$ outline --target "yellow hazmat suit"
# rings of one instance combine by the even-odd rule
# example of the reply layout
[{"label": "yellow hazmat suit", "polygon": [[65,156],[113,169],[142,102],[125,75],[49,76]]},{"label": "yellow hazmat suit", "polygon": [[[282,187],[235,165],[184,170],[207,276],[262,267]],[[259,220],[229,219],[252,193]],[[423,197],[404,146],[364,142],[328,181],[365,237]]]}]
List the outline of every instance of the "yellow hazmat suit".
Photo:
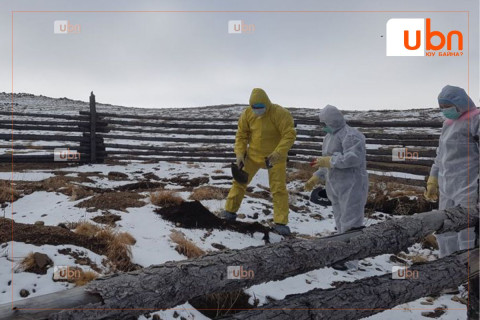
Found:
[{"label": "yellow hazmat suit", "polygon": [[[242,156],[246,154],[245,163],[243,170],[247,172],[249,177],[247,184],[241,184],[234,180],[233,185],[228,195],[225,210],[229,212],[236,213],[240,206],[245,194],[247,186],[260,168],[266,168],[265,163],[265,158],[277,151],[281,156],[280,161],[269,170],[269,183],[271,192],[273,197],[274,217],[274,223],[286,225],[288,222],[289,207],[288,202],[288,194],[286,188],[286,162],[288,151],[292,146],[296,138],[296,134],[293,119],[289,111],[278,105],[272,104],[264,90],[255,87],[252,92],[250,98],[250,107],[244,110],[239,119],[234,151],[237,156]],[[263,115],[259,116],[254,113],[251,106],[255,104],[264,104],[267,108]]]}]

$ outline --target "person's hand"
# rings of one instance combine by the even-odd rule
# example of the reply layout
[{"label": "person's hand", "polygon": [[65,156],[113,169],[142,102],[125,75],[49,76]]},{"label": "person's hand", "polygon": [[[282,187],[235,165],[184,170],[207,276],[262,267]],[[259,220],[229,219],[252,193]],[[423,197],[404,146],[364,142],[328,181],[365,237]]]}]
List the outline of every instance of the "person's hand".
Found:
[{"label": "person's hand", "polygon": [[237,154],[236,157],[236,164],[238,168],[242,168],[244,165],[245,159],[245,155],[243,155]]},{"label": "person's hand", "polygon": [[313,190],[314,187],[321,182],[321,180],[318,176],[314,175],[305,183],[304,187],[304,191],[309,191]]},{"label": "person's hand", "polygon": [[426,190],[424,194],[425,199],[429,201],[434,202],[438,200],[438,179],[437,177],[429,176],[427,183],[427,186]]},{"label": "person's hand", "polygon": [[320,168],[324,167],[327,168],[331,168],[331,162],[330,164],[331,157],[329,156],[321,156],[323,157],[319,157],[313,161],[311,165],[312,165],[313,168]]},{"label": "person's hand", "polygon": [[268,161],[272,166],[280,162],[280,161],[282,157],[280,153],[276,151],[274,151],[267,157]]}]

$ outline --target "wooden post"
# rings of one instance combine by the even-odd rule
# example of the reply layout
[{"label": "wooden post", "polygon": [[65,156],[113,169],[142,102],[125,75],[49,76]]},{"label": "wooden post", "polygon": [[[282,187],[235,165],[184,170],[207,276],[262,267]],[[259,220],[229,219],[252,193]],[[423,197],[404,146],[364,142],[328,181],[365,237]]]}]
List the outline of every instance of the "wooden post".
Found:
[{"label": "wooden post", "polygon": [[92,90],[90,97],[90,162],[92,163],[96,163],[96,107],[95,96]]}]

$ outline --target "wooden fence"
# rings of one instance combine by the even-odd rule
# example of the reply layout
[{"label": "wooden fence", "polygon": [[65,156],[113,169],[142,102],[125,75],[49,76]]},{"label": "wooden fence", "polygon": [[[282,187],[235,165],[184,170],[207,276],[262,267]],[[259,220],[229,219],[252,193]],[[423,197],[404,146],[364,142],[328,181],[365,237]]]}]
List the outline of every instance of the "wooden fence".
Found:
[{"label": "wooden fence", "polygon": [[[102,162],[106,155],[103,137],[100,135],[109,132],[106,122],[96,114],[96,106],[95,97],[92,91],[90,98],[90,111],[88,115],[71,115],[12,112],[0,111],[0,115],[7,115],[12,116],[12,120],[0,120],[0,129],[12,129],[12,134],[0,134],[0,139],[13,142],[10,146],[5,145],[1,147],[13,149],[11,154],[0,155],[0,162],[12,162],[16,163],[29,162],[43,162],[66,161],[85,163],[91,163]],[[64,143],[60,145],[32,145],[31,142],[49,142],[51,141]],[[21,154],[26,150],[33,152],[41,152],[44,154]],[[47,132],[47,134],[29,134],[28,131]],[[23,117],[27,117],[34,120],[24,120]],[[14,144],[14,141],[21,141],[21,144]],[[19,118],[13,120],[14,116]],[[13,132],[20,131],[20,133]]]},{"label": "wooden fence", "polygon": [[[234,118],[173,117],[144,115],[105,113],[97,112],[93,91],[90,97],[90,111],[80,111],[78,115],[69,115],[11,112],[0,112],[0,115],[16,116],[15,120],[0,120],[0,129],[12,129],[12,134],[0,134],[0,140],[20,141],[22,143],[12,144],[13,154],[0,155],[1,162],[51,162],[55,161],[52,149],[67,148],[78,151],[78,157],[72,161],[91,163],[101,163],[107,158],[114,160],[147,160],[166,161],[229,162],[234,159],[233,147],[238,119]],[[423,185],[422,177],[428,175],[434,157],[439,135],[419,133],[411,133],[412,129],[425,128],[440,128],[443,123],[431,121],[386,121],[380,122],[355,120],[347,122],[350,126],[356,127],[365,134],[367,145],[367,169],[375,171],[378,176],[385,172],[390,172],[416,175],[415,179],[397,177],[396,179],[408,184]],[[321,146],[324,136],[317,118],[294,118],[297,129],[297,139],[289,154],[289,162],[310,162],[312,158],[321,155]],[[397,162],[392,160],[392,148],[405,147],[420,157]],[[33,146],[24,141],[62,142],[62,145]],[[21,154],[28,149],[42,150],[50,154],[33,155]],[[401,128],[402,133],[384,133],[385,129]],[[28,131],[46,132],[46,134],[27,134]]]}]

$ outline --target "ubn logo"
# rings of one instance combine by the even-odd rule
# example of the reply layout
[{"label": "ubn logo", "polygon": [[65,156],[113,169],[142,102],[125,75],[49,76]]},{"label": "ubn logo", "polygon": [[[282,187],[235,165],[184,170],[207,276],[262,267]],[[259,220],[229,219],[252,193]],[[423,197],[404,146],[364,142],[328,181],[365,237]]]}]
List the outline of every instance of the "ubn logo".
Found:
[{"label": "ubn logo", "polygon": [[418,159],[419,157],[418,152],[411,152],[406,148],[393,148],[392,151],[392,161],[401,161]]},{"label": "ubn logo", "polygon": [[253,24],[245,24],[243,20],[231,20],[229,21],[228,22],[228,33],[234,34],[247,33],[253,33],[255,30],[255,25]]},{"label": "ubn logo", "polygon": [[67,20],[58,20],[54,21],[54,34],[59,34],[80,33],[80,29],[81,29],[79,24],[73,25]]},{"label": "ubn logo", "polygon": [[392,268],[392,279],[418,279],[419,277],[419,271],[417,270],[411,271],[413,270],[408,269],[408,267],[394,266]]},{"label": "ubn logo", "polygon": [[81,278],[81,270],[76,268],[71,268],[67,266],[54,266],[53,280],[68,280],[77,279]]},{"label": "ubn logo", "polygon": [[55,148],[54,151],[54,161],[65,161],[80,160],[80,153],[79,153],[75,150],[71,150],[68,148]]},{"label": "ubn logo", "polygon": [[[442,50],[446,45],[448,52],[439,52],[438,56],[462,56],[463,52],[452,52],[452,42],[456,41],[458,51],[463,51],[463,33],[455,29],[451,31],[445,36],[441,31],[431,31],[431,18],[421,19],[416,18],[414,19],[391,19],[387,21],[386,28],[387,37],[386,42],[386,48],[387,56],[435,56],[436,51]],[[439,40],[438,44],[433,44],[433,39]]]},{"label": "ubn logo", "polygon": [[228,266],[227,269],[227,279],[252,279],[254,276],[254,271],[252,270],[244,270],[242,266]]}]

